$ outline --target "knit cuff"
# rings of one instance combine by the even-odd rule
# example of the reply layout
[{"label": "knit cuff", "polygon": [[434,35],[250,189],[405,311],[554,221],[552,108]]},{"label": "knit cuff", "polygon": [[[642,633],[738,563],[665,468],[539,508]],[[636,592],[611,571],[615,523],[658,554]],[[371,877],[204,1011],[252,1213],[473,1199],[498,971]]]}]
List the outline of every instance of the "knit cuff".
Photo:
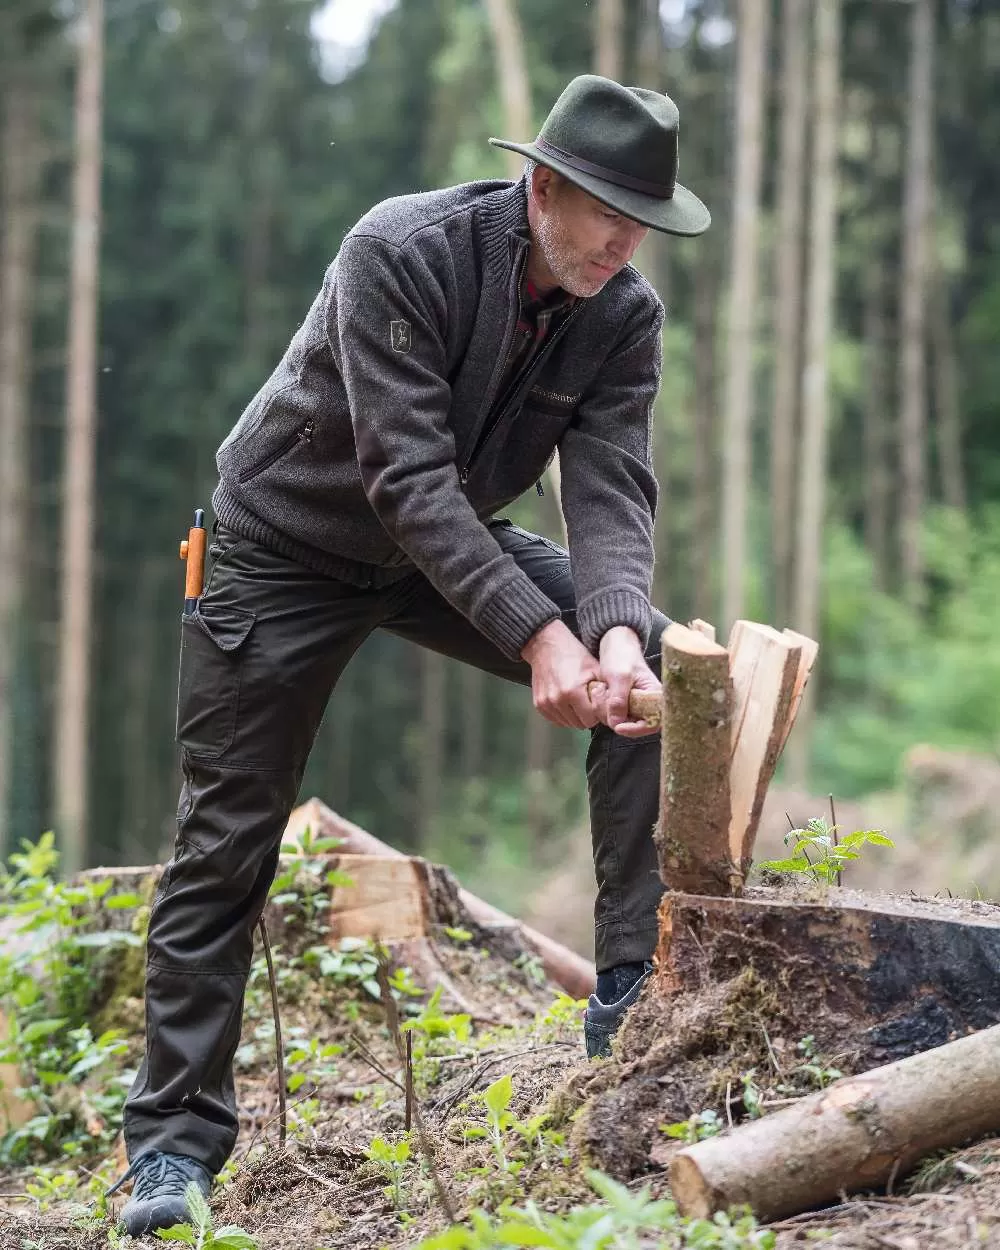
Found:
[{"label": "knit cuff", "polygon": [[652,622],[652,609],[647,599],[631,588],[615,587],[598,593],[577,606],[577,622],[583,644],[596,656],[601,639],[608,630],[617,626],[628,626],[637,634],[644,650],[647,644]]},{"label": "knit cuff", "polygon": [[523,574],[490,597],[474,621],[480,631],[510,659],[519,660],[524,646],[533,635],[545,625],[561,616],[558,606],[534,584],[526,574]]}]

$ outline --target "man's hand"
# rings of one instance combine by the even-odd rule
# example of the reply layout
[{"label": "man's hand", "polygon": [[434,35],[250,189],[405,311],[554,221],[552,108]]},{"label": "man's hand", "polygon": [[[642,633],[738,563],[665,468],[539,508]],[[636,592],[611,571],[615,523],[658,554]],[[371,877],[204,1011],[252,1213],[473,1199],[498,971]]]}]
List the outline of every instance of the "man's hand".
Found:
[{"label": "man's hand", "polygon": [[600,643],[600,677],[606,688],[604,693],[601,719],[620,736],[636,738],[659,732],[644,721],[630,720],[628,710],[629,695],[633,689],[648,691],[661,691],[661,684],[646,662],[639,638],[632,629],[618,625],[604,634]]},{"label": "man's hand", "polygon": [[555,620],[542,627],[525,645],[520,654],[532,668],[532,689],[534,706],[546,719],[557,725],[573,728],[591,728],[604,718],[599,707],[592,703],[587,691],[588,682],[601,679],[601,669],[597,661],[561,621]]}]

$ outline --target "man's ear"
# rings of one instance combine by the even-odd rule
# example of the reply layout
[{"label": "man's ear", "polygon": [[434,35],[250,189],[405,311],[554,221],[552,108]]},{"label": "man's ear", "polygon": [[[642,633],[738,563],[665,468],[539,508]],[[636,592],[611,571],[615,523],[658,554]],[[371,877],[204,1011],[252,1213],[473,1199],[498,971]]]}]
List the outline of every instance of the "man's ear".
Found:
[{"label": "man's ear", "polygon": [[533,169],[531,180],[533,197],[538,204],[546,207],[550,205],[555,196],[557,189],[558,176],[554,170],[539,164]]}]

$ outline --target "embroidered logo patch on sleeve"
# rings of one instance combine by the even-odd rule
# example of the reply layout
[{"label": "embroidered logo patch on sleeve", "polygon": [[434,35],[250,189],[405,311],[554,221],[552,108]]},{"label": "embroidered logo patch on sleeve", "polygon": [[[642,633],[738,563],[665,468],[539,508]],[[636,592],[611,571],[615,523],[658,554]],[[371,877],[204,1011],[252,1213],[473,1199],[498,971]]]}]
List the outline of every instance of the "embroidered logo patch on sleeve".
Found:
[{"label": "embroidered logo patch on sleeve", "polygon": [[392,350],[401,353],[409,352],[411,347],[411,327],[409,322],[404,319],[390,321],[390,333]]}]

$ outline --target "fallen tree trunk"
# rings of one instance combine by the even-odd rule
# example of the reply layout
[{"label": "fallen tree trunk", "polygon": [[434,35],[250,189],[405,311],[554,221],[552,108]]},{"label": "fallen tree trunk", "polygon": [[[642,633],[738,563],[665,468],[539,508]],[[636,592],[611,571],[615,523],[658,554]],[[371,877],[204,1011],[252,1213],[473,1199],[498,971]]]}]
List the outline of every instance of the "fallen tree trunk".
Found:
[{"label": "fallen tree trunk", "polygon": [[[538,955],[549,978],[574,997],[585,998],[592,992],[596,983],[596,973],[594,964],[536,930],[522,923],[460,887],[458,895],[461,904],[475,923],[490,931],[510,934],[522,946]],[[341,817],[317,798],[313,798],[293,810],[286,827],[286,836],[295,838],[308,826],[315,836],[339,838],[341,844],[337,853],[344,853],[405,859],[404,855],[357,825]]]},{"label": "fallen tree trunk", "polygon": [[835,1084],[761,1120],[750,1122],[723,1136],[708,1139],[680,1151],[669,1165],[672,1194],[684,1216],[705,1217],[736,1204],[749,1204],[759,1219],[771,1220],[835,1200],[839,1194],[882,1185],[891,1177],[904,1176],[923,1155],[940,1148],[955,1146],[1000,1129],[1000,1025]]}]

